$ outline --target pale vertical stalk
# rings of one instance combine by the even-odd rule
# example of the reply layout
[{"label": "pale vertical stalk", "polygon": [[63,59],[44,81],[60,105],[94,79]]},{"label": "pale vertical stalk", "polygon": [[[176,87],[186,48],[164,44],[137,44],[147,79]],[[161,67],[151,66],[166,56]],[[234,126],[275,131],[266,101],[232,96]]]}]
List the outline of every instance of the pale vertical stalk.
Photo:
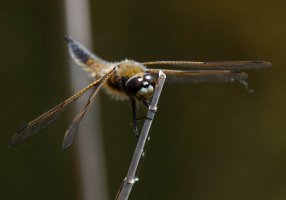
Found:
[{"label": "pale vertical stalk", "polygon": [[144,148],[147,140],[149,136],[149,131],[151,127],[152,122],[156,112],[159,99],[166,77],[166,75],[161,71],[159,71],[159,74],[158,83],[155,89],[153,96],[152,101],[148,110],[147,117],[145,121],[138,140],[132,159],[128,170],[127,175],[121,187],[118,192],[116,199],[117,200],[127,200],[134,184],[137,180],[139,180],[135,175],[138,168],[139,163],[142,158],[142,154],[144,153]]},{"label": "pale vertical stalk", "polygon": [[[81,195],[80,199],[85,200],[107,200],[108,198],[107,183],[105,167],[105,162],[103,148],[102,137],[99,120],[99,104],[98,97],[88,114],[84,119],[78,134],[75,140],[77,162],[79,166],[80,174]],[[91,34],[89,6],[89,0],[65,0],[66,26],[67,34],[90,49],[92,43]],[[88,75],[71,61],[70,64],[71,87],[72,91],[77,91],[90,83]],[[76,107],[77,112],[83,107],[85,98],[78,100]]]}]

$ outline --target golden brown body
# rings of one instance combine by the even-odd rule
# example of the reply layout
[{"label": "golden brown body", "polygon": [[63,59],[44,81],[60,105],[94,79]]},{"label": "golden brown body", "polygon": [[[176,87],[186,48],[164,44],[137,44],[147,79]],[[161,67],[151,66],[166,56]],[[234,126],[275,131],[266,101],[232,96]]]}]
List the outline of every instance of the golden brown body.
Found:
[{"label": "golden brown body", "polygon": [[130,60],[124,60],[120,62],[114,63],[108,62],[101,59],[93,55],[92,57],[90,56],[85,62],[72,56],[76,62],[78,64],[93,77],[97,80],[103,76],[115,66],[118,66],[118,68],[114,74],[109,78],[103,86],[104,90],[113,97],[117,100],[127,100],[129,97],[125,85],[127,80],[134,76],[142,76],[147,72],[147,68],[142,64],[138,62]]}]

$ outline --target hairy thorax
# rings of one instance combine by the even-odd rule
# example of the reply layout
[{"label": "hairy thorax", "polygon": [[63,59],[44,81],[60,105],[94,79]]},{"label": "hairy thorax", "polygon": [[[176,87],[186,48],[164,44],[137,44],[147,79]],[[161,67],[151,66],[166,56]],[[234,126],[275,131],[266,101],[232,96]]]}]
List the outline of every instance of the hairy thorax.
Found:
[{"label": "hairy thorax", "polygon": [[[125,60],[118,63],[114,63],[110,64],[107,68],[101,68],[105,70],[109,70],[112,68],[116,65],[118,65],[118,69],[108,80],[103,86],[104,90],[114,98],[118,100],[124,100],[128,99],[128,94],[126,88],[126,84],[127,80],[136,75],[137,76],[143,75],[146,71],[146,67],[143,65],[135,61],[129,60]],[[106,72],[101,71],[103,72],[96,73],[99,74],[105,74]]]}]

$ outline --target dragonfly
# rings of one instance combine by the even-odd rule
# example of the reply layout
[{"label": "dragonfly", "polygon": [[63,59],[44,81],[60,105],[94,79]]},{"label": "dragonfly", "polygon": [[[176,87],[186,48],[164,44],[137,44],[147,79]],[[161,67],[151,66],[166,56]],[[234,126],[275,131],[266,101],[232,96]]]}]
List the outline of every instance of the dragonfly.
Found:
[{"label": "dragonfly", "polygon": [[[107,62],[91,52],[79,43],[66,36],[65,39],[71,56],[73,60],[93,77],[96,80],[64,101],[30,122],[16,132],[10,140],[9,147],[13,147],[22,143],[48,126],[52,123],[75,101],[88,91],[91,91],[85,104],[79,114],[73,119],[65,133],[63,140],[62,147],[66,148],[71,145],[78,131],[81,121],[92,104],[101,88],[118,100],[129,100],[131,104],[133,120],[133,127],[135,135],[138,135],[137,122],[137,106],[140,102],[148,108],[149,104],[148,100],[151,98],[157,83],[158,72],[161,70],[167,75],[167,82],[184,83],[222,82],[229,82],[238,81],[246,85],[247,73],[243,70],[267,68],[273,65],[269,62],[265,61],[215,61],[209,62],[187,61],[160,61],[142,62],[126,59],[119,62]],[[161,65],[172,69],[161,69]],[[155,66],[160,68],[151,68]]]}]

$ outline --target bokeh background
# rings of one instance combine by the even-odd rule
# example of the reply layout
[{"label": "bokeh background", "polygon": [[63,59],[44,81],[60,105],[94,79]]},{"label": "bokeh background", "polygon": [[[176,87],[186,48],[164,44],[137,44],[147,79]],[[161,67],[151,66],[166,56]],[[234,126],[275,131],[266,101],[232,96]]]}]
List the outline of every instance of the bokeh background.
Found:
[{"label": "bokeh background", "polygon": [[[249,72],[249,88],[255,89],[255,93],[248,93],[240,83],[189,85],[191,84],[165,85],[151,131],[151,140],[148,146],[147,156],[140,173],[140,180],[133,189],[130,199],[185,199],[282,200],[286,199],[286,55],[286,2],[279,0],[266,1],[254,0],[204,0],[153,0],[137,1],[95,0],[90,2],[94,51],[104,59],[114,61],[129,58],[139,61],[164,60],[267,60],[274,64],[273,68]],[[14,149],[7,149],[8,140],[18,128],[71,95],[68,71],[68,56],[63,37],[66,33],[63,2],[56,0],[2,1],[0,3],[0,68],[1,94],[0,177],[0,198],[12,200],[37,199],[81,199],[78,166],[74,146],[66,150],[60,149],[63,135],[73,115],[70,111],[43,133]],[[101,126],[103,130],[105,158],[109,198],[113,199],[127,171],[135,145],[135,141],[132,132],[130,109],[128,102],[116,102],[103,93],[100,94]]]}]

